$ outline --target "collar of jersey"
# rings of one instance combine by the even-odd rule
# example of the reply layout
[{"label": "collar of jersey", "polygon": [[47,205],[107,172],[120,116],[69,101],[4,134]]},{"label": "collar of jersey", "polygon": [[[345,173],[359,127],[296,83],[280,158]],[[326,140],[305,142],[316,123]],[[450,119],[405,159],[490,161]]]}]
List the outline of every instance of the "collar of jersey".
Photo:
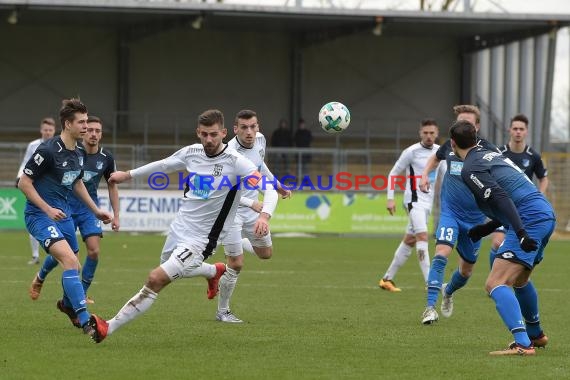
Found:
[{"label": "collar of jersey", "polygon": [[213,158],[217,157],[223,153],[227,149],[228,145],[226,143],[224,147],[219,153],[218,153],[214,155],[208,155],[204,150],[205,155],[209,158]]},{"label": "collar of jersey", "polygon": [[253,147],[247,147],[241,144],[240,140],[239,140],[238,136],[235,136],[235,138],[237,142],[240,146],[241,147],[245,149],[252,149],[255,144],[255,143],[251,146]]}]

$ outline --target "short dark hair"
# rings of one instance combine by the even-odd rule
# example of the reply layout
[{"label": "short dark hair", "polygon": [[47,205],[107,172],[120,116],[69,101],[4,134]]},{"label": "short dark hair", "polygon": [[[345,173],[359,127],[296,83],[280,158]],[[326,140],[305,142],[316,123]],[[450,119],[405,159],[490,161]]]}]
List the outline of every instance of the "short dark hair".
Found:
[{"label": "short dark hair", "polygon": [[477,144],[477,134],[475,126],[468,121],[464,120],[459,120],[454,122],[449,131],[450,137],[455,143],[459,148],[464,149],[469,148]]},{"label": "short dark hair", "polygon": [[457,105],[453,107],[453,110],[456,116],[457,116],[462,113],[469,113],[474,114],[476,118],[476,122],[479,123],[480,121],[480,111],[478,107],[474,105]]},{"label": "short dark hair", "polygon": [[98,123],[102,125],[103,124],[100,118],[96,116],[90,115],[88,117],[87,123]]},{"label": "short dark hair", "polygon": [[56,124],[55,120],[51,117],[46,117],[41,120],[40,126],[44,124],[46,124],[55,127],[56,125]]},{"label": "short dark hair", "polygon": [[432,125],[438,127],[438,125],[435,119],[431,118],[426,118],[421,120],[421,127]]},{"label": "short dark hair", "polygon": [[62,102],[62,106],[59,112],[60,119],[62,130],[64,130],[66,121],[74,121],[76,113],[87,114],[88,112],[87,108],[80,100],[75,98],[65,99]]},{"label": "short dark hair", "polygon": [[517,114],[511,119],[510,124],[512,125],[513,122],[518,121],[524,123],[528,128],[529,121],[527,116],[521,113],[522,114]]},{"label": "short dark hair", "polygon": [[220,124],[221,128],[224,128],[224,118],[223,113],[219,110],[215,109],[211,109],[205,111],[198,116],[198,125],[208,126],[212,126],[215,124]]},{"label": "short dark hair", "polygon": [[235,120],[235,124],[237,124],[239,118],[240,119],[248,120],[254,117],[257,117],[257,113],[255,111],[247,109],[246,109],[239,111],[236,115]]}]

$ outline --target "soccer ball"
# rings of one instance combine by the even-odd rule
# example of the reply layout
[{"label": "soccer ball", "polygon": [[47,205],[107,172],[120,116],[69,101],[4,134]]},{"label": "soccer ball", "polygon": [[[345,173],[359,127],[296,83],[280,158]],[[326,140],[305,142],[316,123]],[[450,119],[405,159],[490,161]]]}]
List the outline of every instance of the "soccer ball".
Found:
[{"label": "soccer ball", "polygon": [[349,126],[350,120],[350,112],[346,106],[339,102],[329,102],[322,107],[319,113],[319,122],[322,129],[328,133],[339,133],[345,130]]}]

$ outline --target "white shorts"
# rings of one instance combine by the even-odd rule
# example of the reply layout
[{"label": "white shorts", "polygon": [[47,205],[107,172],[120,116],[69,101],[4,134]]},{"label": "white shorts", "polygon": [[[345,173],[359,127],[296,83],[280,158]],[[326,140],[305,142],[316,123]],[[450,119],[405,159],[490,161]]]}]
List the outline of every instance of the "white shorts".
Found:
[{"label": "white shorts", "polygon": [[406,230],[407,234],[415,235],[419,233],[428,232],[428,219],[430,212],[430,210],[423,207],[417,203],[412,203],[407,204],[412,206],[407,208],[406,209],[408,213],[409,221]]},{"label": "white shorts", "polygon": [[254,232],[254,227],[259,215],[259,214],[250,208],[240,207],[236,215],[234,222],[222,242],[225,251],[225,255],[235,257],[243,254],[243,250],[241,241],[243,237],[248,238],[254,247],[264,248],[273,246],[270,232],[265,236],[261,237],[257,237]]},{"label": "white shorts", "polygon": [[195,236],[191,236],[186,229],[182,227],[184,226],[177,217],[171,225],[162,250],[160,262],[161,264],[167,261],[170,257],[174,250],[180,247],[186,248],[193,252],[203,253],[208,243],[207,238],[200,240]]},{"label": "white shorts", "polygon": [[172,282],[176,279],[192,277],[199,275],[197,272],[203,265],[203,257],[201,253],[192,253],[192,251],[186,247],[180,245],[172,251],[168,259],[160,265],[167,274]]}]

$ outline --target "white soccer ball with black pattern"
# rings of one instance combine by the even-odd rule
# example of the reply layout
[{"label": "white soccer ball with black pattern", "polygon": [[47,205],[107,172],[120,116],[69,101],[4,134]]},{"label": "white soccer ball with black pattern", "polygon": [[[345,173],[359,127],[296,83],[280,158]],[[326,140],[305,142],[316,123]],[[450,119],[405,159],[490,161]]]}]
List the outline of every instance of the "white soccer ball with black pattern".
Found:
[{"label": "white soccer ball with black pattern", "polygon": [[328,133],[334,134],[339,133],[343,131],[349,126],[351,118],[349,110],[346,106],[339,102],[329,102],[322,107],[319,113],[319,122],[322,129]]}]

